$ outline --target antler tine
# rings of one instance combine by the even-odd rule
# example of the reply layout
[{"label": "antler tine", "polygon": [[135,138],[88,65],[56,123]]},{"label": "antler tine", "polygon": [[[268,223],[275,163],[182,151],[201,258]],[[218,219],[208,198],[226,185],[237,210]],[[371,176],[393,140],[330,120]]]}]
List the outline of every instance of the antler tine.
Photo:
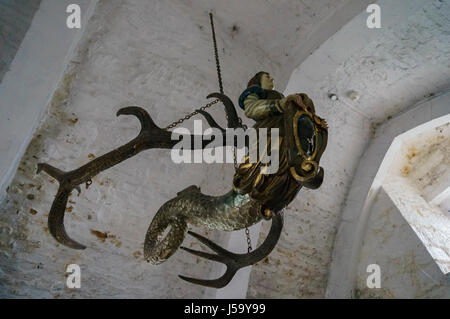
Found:
[{"label": "antler tine", "polygon": [[200,235],[190,231],[188,233],[213,250],[218,253],[216,255],[202,252],[182,247],[181,248],[188,252],[200,257],[223,263],[227,266],[227,270],[220,278],[212,280],[206,280],[193,278],[179,275],[180,278],[186,281],[203,286],[215,288],[221,288],[227,285],[232,279],[237,271],[242,268],[256,263],[268,256],[278,242],[283,225],[283,211],[273,214],[271,227],[268,235],[262,244],[255,251],[245,254],[238,254],[232,253],[219,246],[208,239]]},{"label": "antler tine", "polygon": [[60,243],[68,247],[81,250],[87,248],[84,245],[72,239],[67,233],[65,229],[64,222],[64,218],[67,202],[71,191],[65,190],[61,185],[53,203],[48,217],[48,228],[51,235]]},{"label": "antler tine", "polygon": [[217,279],[209,280],[200,279],[188,277],[179,274],[179,278],[191,283],[204,286],[206,287],[215,288],[219,289],[224,287],[231,281],[238,269],[235,269],[233,272],[231,269],[227,267],[227,270],[224,275]]},{"label": "antler tine", "polygon": [[232,257],[236,254],[234,254],[221,247],[205,237],[203,237],[203,236],[191,231],[188,231],[188,234],[194,237],[200,241],[202,243],[207,246],[214,251],[225,256]]},{"label": "antler tine", "polygon": [[154,122],[146,110],[138,106],[128,106],[122,108],[117,111],[116,116],[125,115],[132,115],[136,116],[139,120],[141,124],[141,131],[148,131],[152,129],[160,129]]},{"label": "antler tine", "polygon": [[227,125],[230,128],[237,128],[241,127],[241,126],[238,115],[237,114],[236,109],[232,101],[226,95],[219,93],[215,92],[217,93],[212,93],[207,96],[207,98],[209,98],[213,97],[217,98],[223,103],[225,107],[225,111],[227,115],[228,122]]},{"label": "antler tine", "polygon": [[179,248],[182,249],[194,255],[207,259],[215,261],[224,263],[225,259],[223,256],[217,255],[195,250],[185,247],[184,248],[183,246]]},{"label": "antler tine", "polygon": [[201,110],[197,110],[197,112],[203,115],[207,121],[208,123],[211,127],[219,129],[222,133],[223,134],[225,134],[226,130],[221,127],[218,124],[208,112]]}]

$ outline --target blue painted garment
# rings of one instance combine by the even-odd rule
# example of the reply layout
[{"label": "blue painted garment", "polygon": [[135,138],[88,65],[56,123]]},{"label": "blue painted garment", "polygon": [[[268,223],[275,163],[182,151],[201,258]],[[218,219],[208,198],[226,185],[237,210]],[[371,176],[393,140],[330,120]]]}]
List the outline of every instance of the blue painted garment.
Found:
[{"label": "blue painted garment", "polygon": [[248,96],[249,95],[255,93],[262,99],[266,99],[267,95],[266,92],[267,91],[263,89],[258,85],[253,85],[244,90],[243,92],[240,96],[238,101],[239,105],[242,110],[245,110],[244,101]]}]

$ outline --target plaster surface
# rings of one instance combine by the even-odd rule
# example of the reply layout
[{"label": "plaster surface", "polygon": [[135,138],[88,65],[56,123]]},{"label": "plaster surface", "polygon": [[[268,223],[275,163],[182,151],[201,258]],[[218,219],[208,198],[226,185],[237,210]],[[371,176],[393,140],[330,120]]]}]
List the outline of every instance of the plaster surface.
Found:
[{"label": "plaster surface", "polygon": [[[408,160],[407,150],[402,157],[401,149],[407,149],[407,143],[417,137],[420,132],[433,130],[437,127],[447,124],[449,120],[448,109],[450,94],[447,92],[435,97],[424,101],[380,126],[361,159],[344,206],[342,218],[340,222],[333,251],[326,296],[330,298],[342,298],[357,297],[359,293],[355,292],[355,280],[361,254],[377,254],[366,247],[367,252],[363,252],[363,242],[369,231],[366,227],[371,227],[371,214],[384,214],[388,208],[382,205],[373,208],[377,201],[377,197],[383,186],[392,175],[391,168],[397,166],[397,172],[401,172]],[[394,229],[389,226],[387,232],[400,232],[406,228]],[[393,190],[400,193],[406,186],[397,185]],[[396,250],[395,241],[391,241],[392,246],[386,249]],[[448,234],[448,230],[443,223],[443,235]],[[426,243],[421,242],[422,247],[420,251],[425,251]],[[412,222],[402,213],[401,221],[406,218],[407,222]],[[384,269],[390,268],[390,264],[386,262]],[[395,212],[401,211],[401,205],[399,205]],[[441,218],[449,219],[441,212]],[[428,261],[435,263],[427,254]],[[383,205],[390,205],[389,201]],[[434,222],[440,223],[438,218]],[[379,242],[379,238],[373,242]],[[384,235],[380,234],[381,240]],[[417,238],[415,242],[421,241]],[[413,232],[407,236],[412,236]],[[382,251],[379,256],[383,256]],[[425,143],[424,139],[421,144]]]}]

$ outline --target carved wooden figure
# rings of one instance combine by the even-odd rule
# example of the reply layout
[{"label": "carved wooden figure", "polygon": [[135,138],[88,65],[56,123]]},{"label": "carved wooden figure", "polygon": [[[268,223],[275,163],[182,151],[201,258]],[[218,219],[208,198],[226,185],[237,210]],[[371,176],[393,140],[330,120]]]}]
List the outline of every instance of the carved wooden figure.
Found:
[{"label": "carved wooden figure", "polygon": [[[254,128],[278,128],[280,133],[278,142],[279,154],[279,170],[273,174],[262,174],[265,164],[260,161],[252,163],[247,160],[238,167],[235,173],[231,190],[224,195],[216,197],[203,194],[198,187],[193,185],[178,193],[176,197],[168,201],[158,210],[149,227],[144,242],[144,256],[149,263],[158,264],[168,259],[182,244],[189,224],[206,227],[217,230],[230,231],[246,228],[264,219],[272,220],[271,229],[265,241],[257,249],[246,254],[236,254],[226,250],[200,235],[193,232],[188,233],[213,250],[215,254],[207,253],[182,247],[182,249],[198,256],[226,264],[228,269],[223,276],[214,280],[204,280],[180,276],[180,278],[196,284],[217,288],[227,285],[239,269],[258,262],[267,256],[275,246],[281,234],[284,208],[292,201],[303,186],[312,189],[318,188],[323,181],[324,171],[318,164],[326,147],[328,130],[326,122],[315,114],[314,104],[305,93],[296,94],[285,97],[280,93],[273,90],[273,80],[267,72],[259,72],[250,81],[247,88],[240,97],[239,104],[248,116],[256,120]],[[86,189],[92,183],[91,178],[101,172],[145,150],[154,148],[170,149],[179,141],[171,139],[171,131],[158,127],[143,108],[136,106],[129,106],[119,110],[116,115],[134,115],[140,120],[141,130],[136,138],[124,145],[72,171],[65,172],[47,164],[38,164],[38,172],[43,170],[59,182],[59,188],[52,205],[48,220],[48,228],[52,236],[61,244],[76,249],[84,249],[85,246],[70,238],[64,228],[64,215],[69,195],[74,189],[81,191],[80,185],[86,184]],[[226,95],[219,93],[212,93],[207,98],[215,97],[224,104],[227,117],[227,126],[231,128],[243,127],[232,102]],[[226,145],[225,132],[204,109],[196,111],[203,115],[211,126],[219,129],[222,133],[223,145]],[[203,141],[201,147],[206,149],[212,141]],[[169,226],[169,233],[164,238],[160,237]],[[265,146],[269,151],[270,137]]]}]

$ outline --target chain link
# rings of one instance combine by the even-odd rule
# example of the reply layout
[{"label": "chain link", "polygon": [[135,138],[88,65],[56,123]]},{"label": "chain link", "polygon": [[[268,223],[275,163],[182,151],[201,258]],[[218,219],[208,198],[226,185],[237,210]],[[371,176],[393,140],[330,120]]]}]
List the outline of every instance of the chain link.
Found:
[{"label": "chain link", "polygon": [[252,247],[250,235],[250,231],[249,231],[248,227],[245,228],[245,232],[247,239],[248,248],[248,252],[249,254],[252,250]]}]

